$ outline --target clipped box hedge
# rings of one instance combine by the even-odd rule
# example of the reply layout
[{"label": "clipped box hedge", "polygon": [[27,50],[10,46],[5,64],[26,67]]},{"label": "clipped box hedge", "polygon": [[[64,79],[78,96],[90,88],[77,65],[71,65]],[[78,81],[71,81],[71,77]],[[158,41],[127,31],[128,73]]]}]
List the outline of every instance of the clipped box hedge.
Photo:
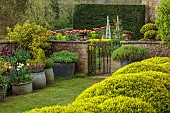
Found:
[{"label": "clipped box hedge", "polygon": [[150,62],[155,64],[159,64],[168,63],[169,62],[170,64],[170,57],[154,57],[140,61],[143,63],[144,62]]},{"label": "clipped box hedge", "polygon": [[141,99],[129,97],[122,96],[118,96],[114,98],[111,98],[105,101],[98,106],[103,110],[100,112],[105,113],[109,113],[107,112],[112,113],[156,113],[156,111],[150,104],[146,102],[141,100]]},{"label": "clipped box hedge", "polygon": [[134,39],[139,39],[144,36],[140,33],[141,26],[142,27],[145,23],[145,6],[143,5],[125,5],[107,4],[77,4],[75,7],[75,8],[73,16],[73,28],[76,29],[90,29],[98,27],[106,26],[107,18],[108,15],[110,20],[110,25],[114,26],[114,20],[118,19],[117,18],[118,15],[121,23],[121,27],[125,30],[128,30],[134,32]]},{"label": "clipped box hedge", "polygon": [[[156,80],[164,84],[164,85],[169,92],[170,92],[170,74],[166,73],[164,73],[156,71],[146,71],[142,72],[139,72],[138,75],[141,75],[139,74],[152,77]],[[112,77],[118,76],[123,74],[116,74],[118,75],[113,74],[113,76]],[[133,73],[130,75],[134,75],[137,73]],[[123,73],[126,74],[126,72]]]},{"label": "clipped box hedge", "polygon": [[170,70],[170,63],[168,57],[156,57],[154,58],[147,59],[140,62],[133,63],[120,69],[110,77],[106,79],[99,83],[97,83],[88,88],[79,95],[75,101],[67,106],[57,106],[59,105],[53,106],[40,108],[36,108],[24,113],[81,113],[105,113],[109,112],[114,113],[123,113],[127,112],[140,113],[170,113],[170,74],[168,70]]},{"label": "clipped box hedge", "polygon": [[152,105],[146,102],[141,100],[141,99],[130,97],[121,96],[113,97],[102,96],[99,96],[95,97],[83,99],[67,106],[68,107],[60,106],[54,106],[41,108],[37,108],[30,111],[24,113],[109,113],[107,112],[114,113],[126,113],[124,112],[131,113],[156,113],[156,111],[152,106]]},{"label": "clipped box hedge", "polygon": [[120,74],[132,73],[136,73],[146,71],[156,71],[165,73],[169,73],[170,75],[170,70],[167,70],[164,66],[166,65],[160,65],[149,62],[135,62],[133,63],[132,63],[128,65],[127,65],[120,69],[116,71],[113,75]]},{"label": "clipped box hedge", "polygon": [[164,84],[156,80],[152,77],[151,77],[137,73],[131,74],[123,74],[115,77],[111,77],[107,79],[106,79],[99,83],[94,85],[87,89],[82,93],[80,94],[76,100],[77,101],[81,100],[82,99],[89,98],[102,95],[109,96],[119,96],[121,95],[129,97],[139,98],[151,104],[157,112],[161,113],[162,112],[170,112],[170,96],[168,91],[164,85]]}]

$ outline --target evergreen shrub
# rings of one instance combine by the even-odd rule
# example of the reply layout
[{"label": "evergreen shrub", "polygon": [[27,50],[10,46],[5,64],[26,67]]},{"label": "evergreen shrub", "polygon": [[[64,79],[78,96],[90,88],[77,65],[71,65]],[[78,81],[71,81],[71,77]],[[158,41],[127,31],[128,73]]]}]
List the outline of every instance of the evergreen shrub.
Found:
[{"label": "evergreen shrub", "polygon": [[63,50],[59,52],[55,52],[49,57],[56,63],[68,63],[77,62],[79,58],[77,54],[76,53],[65,50]]},{"label": "evergreen shrub", "polygon": [[114,51],[112,53],[112,57],[114,60],[125,61],[123,60],[134,61],[138,61],[148,58],[149,52],[148,54],[148,50],[142,47],[135,46],[131,45],[126,45],[128,46],[122,46]]},{"label": "evergreen shrub", "polygon": [[27,113],[46,113],[44,112],[53,113],[89,113],[105,113],[109,111],[110,112],[115,113],[117,112],[122,113],[127,112],[140,113],[149,112],[156,113],[155,109],[148,103],[137,98],[121,96],[114,97],[100,96],[90,98],[82,99],[67,106],[68,107],[61,106],[45,107],[41,109],[34,109],[28,112],[24,112]]},{"label": "evergreen shrub", "polygon": [[169,57],[156,57],[148,59],[142,61],[131,64],[120,69],[110,77],[106,79],[99,83],[97,83],[88,88],[79,95],[75,101],[67,106],[58,106],[44,107],[40,109],[36,108],[32,110],[24,113],[46,113],[44,112],[53,113],[90,113],[107,113],[108,111],[113,113],[116,112],[123,113],[127,112],[142,113],[166,113],[170,112],[170,92],[169,94],[170,88],[170,73],[168,73],[170,69]]},{"label": "evergreen shrub", "polygon": [[159,65],[153,63],[147,62],[134,62],[136,63],[132,63],[128,65],[123,67],[124,68],[121,68],[114,73],[115,74],[121,74],[132,73],[136,73],[146,71],[157,71],[165,73],[170,73],[170,71]]},{"label": "evergreen shrub", "polygon": [[96,96],[104,95],[107,96],[117,96],[121,95],[130,97],[139,98],[151,104],[157,112],[169,112],[170,110],[170,102],[169,97],[170,97],[169,93],[164,85],[160,82],[156,80],[152,77],[147,76],[136,73],[131,75],[130,73],[128,74],[124,74],[114,77],[109,78],[99,83],[94,85],[87,89],[81,94],[80,94],[76,100],[77,101],[81,100],[79,99],[90,98]]},{"label": "evergreen shrub", "polygon": [[148,62],[156,64],[161,64],[169,62],[170,64],[170,57],[151,57],[153,58],[149,58],[141,61],[142,63],[145,62],[147,63]]},{"label": "evergreen shrub", "polygon": [[154,31],[158,30],[155,24],[153,23],[148,23],[144,25],[143,25],[141,29],[140,30],[141,33],[144,33],[150,30],[156,30]]},{"label": "evergreen shrub", "polygon": [[98,106],[102,109],[102,113],[108,113],[106,112],[115,113],[156,113],[155,108],[154,110],[153,106],[146,102],[141,100],[141,99],[130,97],[120,96],[118,96],[114,98],[111,98],[105,101]]},{"label": "evergreen shrub", "polygon": [[[170,93],[170,74],[166,73],[164,73],[156,71],[145,71],[137,73],[138,75],[143,75],[152,77],[156,80],[164,84],[164,85]],[[112,77],[118,76],[122,74],[116,74],[118,75],[114,74],[113,75]],[[132,71],[131,75],[135,75],[136,73],[133,73]],[[124,74],[129,74],[125,72],[124,72]]]},{"label": "evergreen shrub", "polygon": [[134,39],[138,39],[142,37],[142,34],[140,33],[140,29],[145,23],[145,6],[143,5],[131,5],[105,4],[77,4],[75,7],[73,17],[73,28],[76,29],[92,29],[98,27],[106,26],[107,18],[108,15],[110,20],[110,25],[114,26],[117,16],[118,16],[121,21],[122,27],[125,31],[126,30],[134,32]]}]

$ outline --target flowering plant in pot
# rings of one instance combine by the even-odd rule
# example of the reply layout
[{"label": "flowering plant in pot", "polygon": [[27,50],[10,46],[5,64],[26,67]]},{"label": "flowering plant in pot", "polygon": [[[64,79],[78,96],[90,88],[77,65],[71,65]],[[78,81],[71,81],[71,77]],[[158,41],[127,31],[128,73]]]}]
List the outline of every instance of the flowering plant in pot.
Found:
[{"label": "flowering plant in pot", "polygon": [[37,73],[45,71],[44,70],[45,64],[44,63],[40,61],[32,60],[28,59],[27,62],[27,66],[29,70],[30,73]]},{"label": "flowering plant in pot", "polygon": [[[11,47],[6,48],[2,50],[2,57],[8,62],[9,62],[10,65],[8,67],[8,72],[6,74],[9,76],[10,80],[11,86],[9,90],[10,90],[9,92],[13,91],[11,92],[14,94],[23,94],[32,92],[32,77],[27,74],[29,74],[27,70],[26,72],[26,60],[31,57],[30,51],[25,49],[25,48],[11,46]],[[26,86],[30,87],[28,88],[26,88]],[[26,89],[21,89],[25,87]],[[23,87],[21,88],[18,87]]]},{"label": "flowering plant in pot", "polygon": [[149,53],[148,50],[142,47],[141,47],[130,45],[126,46],[122,46],[114,51],[112,52],[112,56],[113,60],[119,60],[121,63],[123,68],[124,65],[126,65],[126,63],[124,64],[122,63],[127,62],[127,64],[132,63],[130,62],[140,61],[149,57]]},{"label": "flowering plant in pot", "polygon": [[10,75],[11,73],[12,79],[12,84],[15,85],[23,84],[32,82],[32,78],[34,77],[30,76],[30,72],[29,74],[28,69],[24,64],[19,64],[16,69],[12,67],[11,68],[9,72]]},{"label": "flowering plant in pot", "polygon": [[79,58],[77,54],[73,52],[65,51],[67,50],[63,50],[59,52],[55,52],[50,56],[53,61],[54,61],[54,65],[53,68],[55,77],[64,78],[70,78],[74,76],[75,66],[75,62],[77,62]]},{"label": "flowering plant in pot", "polygon": [[28,71],[28,67],[27,69],[26,65],[20,63],[16,65],[18,66],[16,67],[14,67],[10,66],[9,76],[10,75],[12,79],[11,81],[12,87],[12,94],[16,95],[21,94],[31,93],[33,90],[32,86],[32,82],[33,78]]},{"label": "flowering plant in pot", "polygon": [[44,62],[41,61],[28,59],[27,62],[27,66],[29,71],[31,75],[32,77],[33,75],[33,88],[34,90],[39,89],[45,88],[46,86],[46,78],[44,70],[45,65]]}]

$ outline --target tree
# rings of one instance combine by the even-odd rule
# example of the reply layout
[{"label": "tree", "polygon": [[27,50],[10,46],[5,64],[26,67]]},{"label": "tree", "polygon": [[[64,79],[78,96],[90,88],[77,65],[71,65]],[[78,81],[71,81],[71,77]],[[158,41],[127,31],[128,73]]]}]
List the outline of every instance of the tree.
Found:
[{"label": "tree", "polygon": [[54,18],[57,19],[58,19],[59,15],[59,5],[58,0],[51,0],[51,4],[50,5],[55,15]]},{"label": "tree", "polygon": [[72,21],[74,20],[72,20],[74,9],[75,4],[74,0],[59,0],[60,12],[67,17],[69,23],[69,26],[73,27],[72,26]]},{"label": "tree", "polygon": [[58,0],[43,1],[35,0],[29,0],[28,4],[27,8],[28,7],[24,16],[24,17],[23,21],[27,20],[31,20],[32,21],[37,23],[35,24],[38,24],[44,27],[48,28],[53,29],[54,25],[55,22],[58,17],[59,13],[58,7],[57,3],[58,5]]},{"label": "tree", "polygon": [[22,20],[22,15],[24,14],[27,7],[28,0],[0,0],[0,27],[1,25],[0,31],[0,35],[5,36],[7,32],[6,29],[6,27],[13,27],[14,25]]}]

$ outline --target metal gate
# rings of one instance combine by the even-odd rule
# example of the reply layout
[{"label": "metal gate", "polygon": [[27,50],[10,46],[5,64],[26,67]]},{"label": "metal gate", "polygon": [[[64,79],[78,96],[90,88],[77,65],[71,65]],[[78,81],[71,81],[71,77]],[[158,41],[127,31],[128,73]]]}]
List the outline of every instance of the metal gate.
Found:
[{"label": "metal gate", "polygon": [[98,43],[97,44],[89,45],[88,46],[88,75],[93,75],[106,74],[110,74],[111,72],[111,46],[110,44]]}]

